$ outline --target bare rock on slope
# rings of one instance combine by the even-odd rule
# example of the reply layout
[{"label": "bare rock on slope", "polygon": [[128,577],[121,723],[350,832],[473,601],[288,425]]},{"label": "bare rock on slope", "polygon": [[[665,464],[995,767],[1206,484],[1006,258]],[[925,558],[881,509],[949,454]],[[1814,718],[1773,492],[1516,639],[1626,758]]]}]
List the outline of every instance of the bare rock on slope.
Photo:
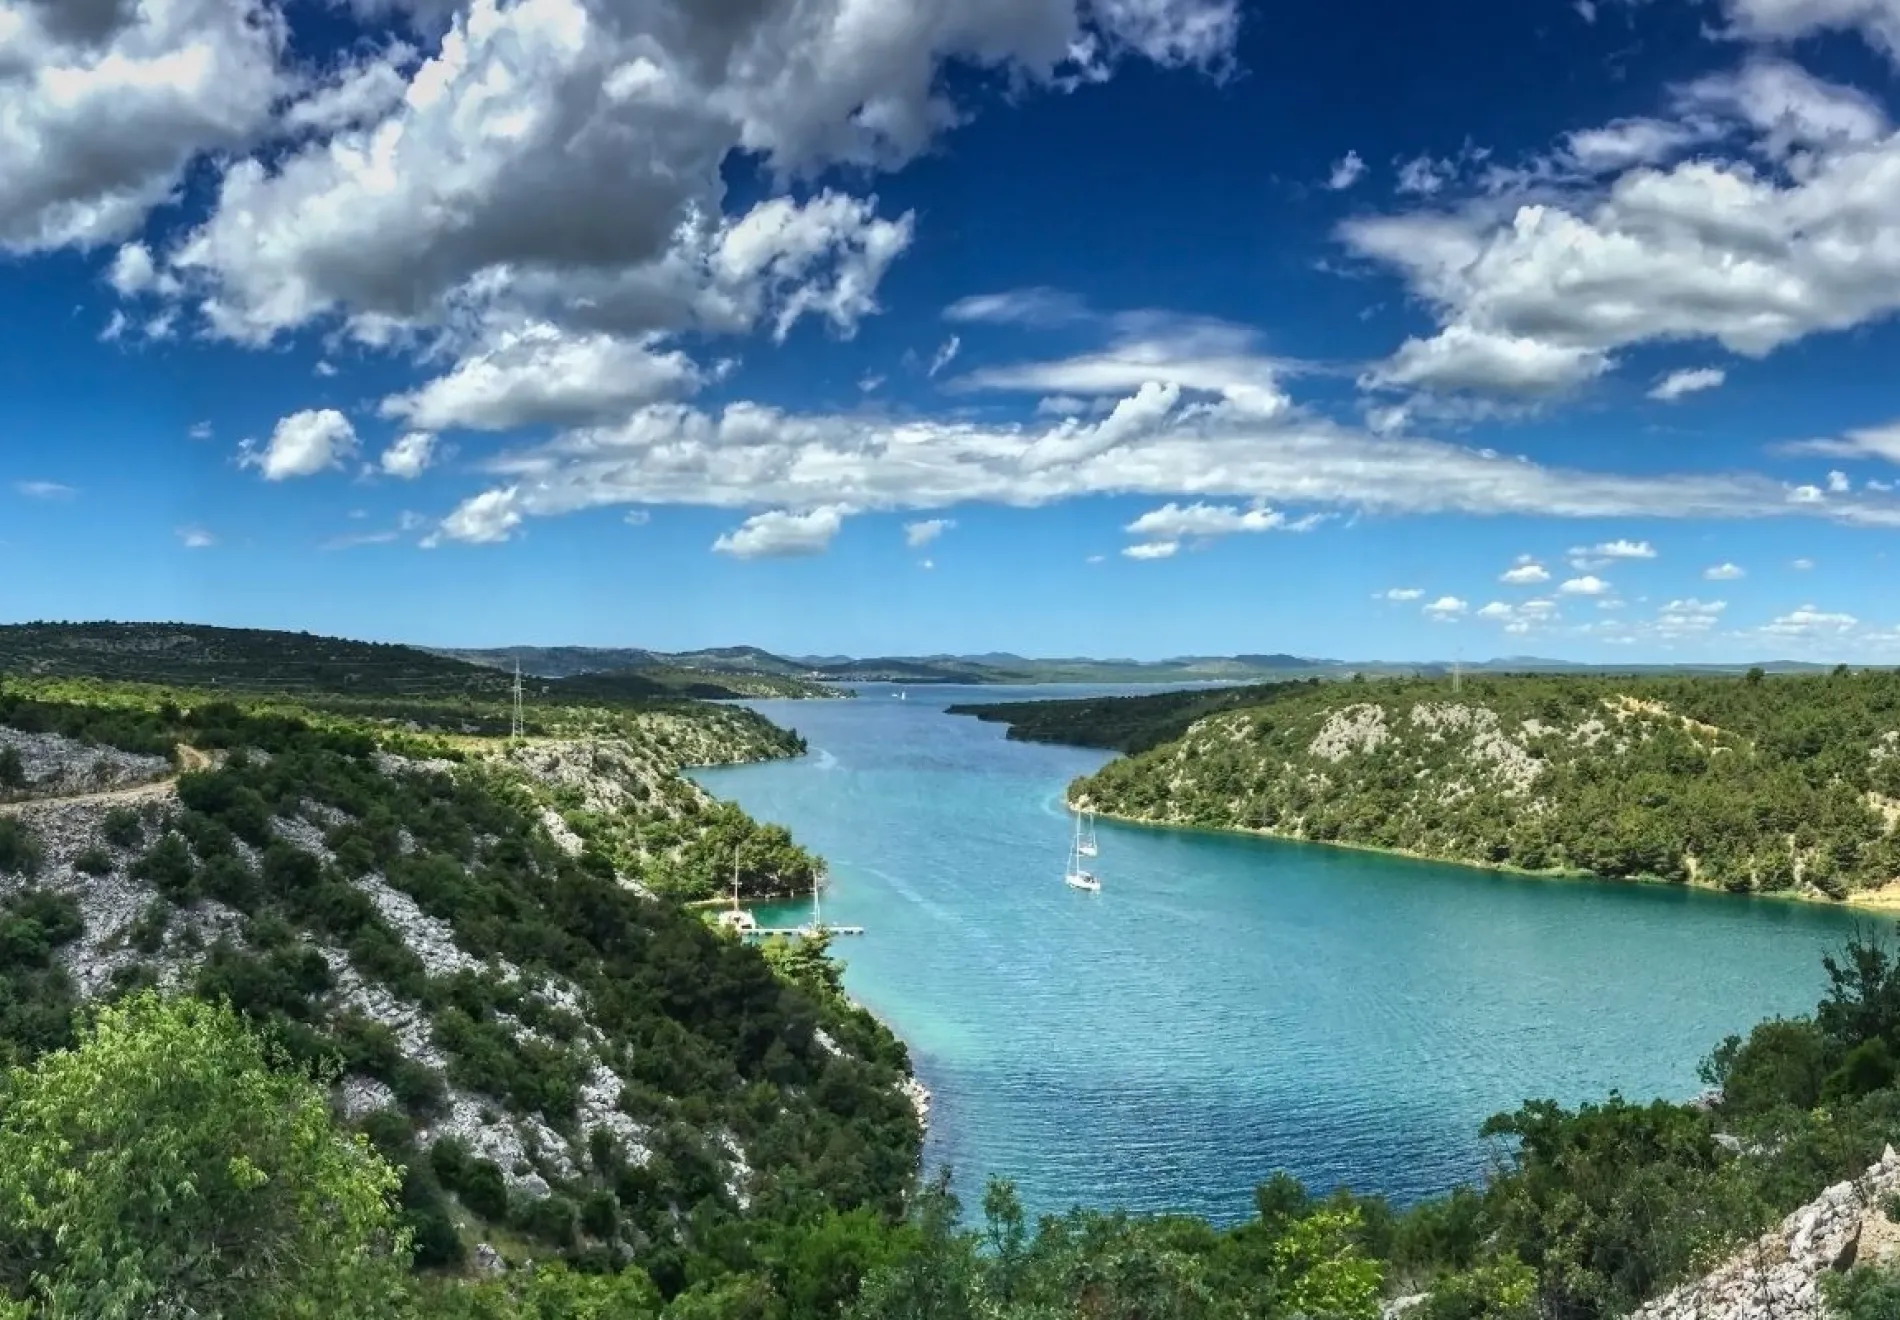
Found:
[{"label": "bare rock on slope", "polygon": [[1882,1207],[1900,1188],[1900,1155],[1889,1145],[1879,1162],[1858,1179],[1834,1185],[1704,1278],[1686,1284],[1632,1313],[1631,1320],[1823,1320],[1822,1282],[1829,1274],[1863,1263],[1887,1263],[1900,1245],[1900,1233]]}]

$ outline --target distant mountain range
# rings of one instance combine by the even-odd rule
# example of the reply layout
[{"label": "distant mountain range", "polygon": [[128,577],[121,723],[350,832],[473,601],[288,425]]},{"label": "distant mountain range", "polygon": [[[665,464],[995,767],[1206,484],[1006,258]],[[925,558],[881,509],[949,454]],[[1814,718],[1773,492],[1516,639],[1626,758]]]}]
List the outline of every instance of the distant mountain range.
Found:
[{"label": "distant mountain range", "polygon": [[[493,667],[512,668],[518,661],[525,672],[547,678],[609,673],[709,674],[774,678],[805,683],[856,683],[885,682],[914,685],[1135,684],[1202,682],[1239,683],[1303,677],[1344,678],[1353,675],[1433,675],[1453,672],[1455,661],[1346,661],[1278,653],[1180,657],[1156,661],[1078,657],[1038,658],[1003,652],[911,656],[781,655],[755,647],[737,646],[673,653],[638,648],[514,647],[473,650],[440,650],[437,654]],[[1590,665],[1532,656],[1518,656],[1462,665],[1465,672],[1612,673],[1741,673],[1754,666],[1769,672],[1803,672],[1830,667],[1783,660],[1751,664]]]}]

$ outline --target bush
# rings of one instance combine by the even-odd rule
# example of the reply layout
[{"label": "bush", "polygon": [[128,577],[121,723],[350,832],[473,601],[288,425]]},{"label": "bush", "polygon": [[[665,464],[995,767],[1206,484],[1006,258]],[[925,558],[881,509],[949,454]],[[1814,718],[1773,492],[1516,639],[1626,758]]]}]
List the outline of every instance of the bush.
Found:
[{"label": "bush", "polygon": [[1506,1258],[1500,1262],[1441,1277],[1433,1282],[1430,1293],[1414,1314],[1418,1320],[1536,1320],[1537,1275],[1515,1258]]},{"label": "bush", "polygon": [[17,748],[10,745],[0,746],[0,790],[21,790],[27,787],[28,783],[23,761]]},{"label": "bush", "polygon": [[138,951],[149,955],[157,953],[162,947],[172,912],[170,905],[161,899],[155,899],[148,905],[137,919],[127,928],[125,937],[127,944]]},{"label": "bush", "polygon": [[166,833],[131,868],[132,877],[145,881],[174,903],[183,904],[197,898],[196,870],[190,851],[182,837],[174,833]]},{"label": "bush", "polygon": [[110,874],[113,868],[113,862],[109,854],[97,846],[88,848],[77,856],[72,863],[74,869],[89,876],[98,877]]},{"label": "bush", "polygon": [[580,1224],[588,1234],[598,1239],[611,1239],[617,1233],[619,1220],[619,1207],[616,1199],[611,1192],[597,1191],[588,1195],[581,1205]]},{"label": "bush", "polygon": [[100,832],[107,841],[116,847],[129,849],[137,846],[144,840],[145,826],[138,812],[132,808],[120,806],[110,809],[103,818]]},{"label": "bush", "polygon": [[37,874],[43,862],[43,853],[38,841],[23,823],[13,817],[0,817],[0,874],[12,874],[30,878]]},{"label": "bush", "polygon": [[1896,1075],[1895,1060],[1885,1040],[1873,1039],[1862,1043],[1847,1054],[1840,1068],[1828,1076],[1822,1088],[1822,1099],[1833,1102],[1865,1096],[1892,1085]]},{"label": "bush", "polygon": [[579,1215],[573,1203],[558,1193],[541,1198],[522,1198],[514,1224],[522,1231],[562,1250],[572,1250],[579,1242]]},{"label": "bush", "polygon": [[1823,1296],[1829,1320],[1900,1320],[1900,1274],[1870,1266],[1860,1266],[1842,1274],[1826,1276],[1822,1282]]},{"label": "bush", "polygon": [[464,1166],[460,1180],[453,1188],[471,1212],[491,1222],[503,1222],[507,1218],[509,1203],[506,1182],[500,1167],[489,1159],[472,1159]]},{"label": "bush", "polygon": [[1764,1113],[1786,1104],[1805,1110],[1818,1102],[1829,1070],[1829,1044],[1812,1021],[1775,1019],[1756,1025],[1747,1038],[1729,1037],[1700,1069],[1704,1081],[1721,1089],[1723,1113],[1744,1116]]}]

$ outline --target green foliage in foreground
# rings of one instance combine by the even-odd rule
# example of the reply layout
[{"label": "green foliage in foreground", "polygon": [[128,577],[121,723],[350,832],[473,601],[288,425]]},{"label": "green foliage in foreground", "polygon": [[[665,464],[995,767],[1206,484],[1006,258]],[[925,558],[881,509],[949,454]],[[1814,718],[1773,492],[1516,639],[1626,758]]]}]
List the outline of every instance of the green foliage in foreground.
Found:
[{"label": "green foliage in foreground", "polygon": [[[1178,740],[1111,765],[1071,790],[1099,809],[1135,820],[1260,831],[1288,837],[1394,849],[1455,861],[1706,884],[1736,891],[1803,891],[1839,897],[1900,878],[1900,672],[1842,670],[1831,675],[1775,678],[1530,676],[1467,679],[1458,693],[1444,681],[1403,680],[1275,687],[1257,705],[1204,719]],[[1090,711],[1078,707],[1070,718],[1086,729]]]},{"label": "green foliage in foreground", "polygon": [[409,1243],[397,1229],[393,1198],[399,1178],[363,1141],[337,1132],[322,1088],[286,1069],[230,1011],[189,999],[163,1002],[148,994],[104,1010],[76,1049],[47,1056],[36,1069],[12,1071],[0,1094],[0,1290],[55,1317],[159,1315],[320,1317],[388,1315],[402,1292]]},{"label": "green foliage in foreground", "polygon": [[[10,1072],[0,1093],[0,1317],[194,1313],[203,1316],[400,1316],[407,1320],[1051,1320],[1373,1320],[1386,1296],[1425,1291],[1417,1320],[1607,1320],[1712,1265],[1825,1186],[1864,1169],[1900,1131],[1900,1096],[1891,1074],[1855,1061],[1900,1039],[1900,956],[1865,938],[1828,960],[1829,992],[1812,1017],[1771,1022],[1722,1045],[1704,1066],[1730,1093],[1712,1108],[1610,1100],[1569,1111],[1544,1101],[1493,1120],[1488,1131],[1513,1143],[1489,1184],[1403,1211],[1341,1190],[1320,1199],[1283,1174],[1259,1188],[1254,1217],[1226,1230],[1186,1216],[1136,1217],[1079,1210],[1030,1225],[1007,1183],[991,1184],[979,1222],[966,1228],[943,1179],[915,1192],[907,1214],[778,1201],[724,1220],[698,1214],[679,1252],[623,1268],[595,1258],[475,1282],[443,1274],[411,1280],[402,1269],[410,1242],[397,1214],[406,1169],[425,1161],[474,1204],[474,1169],[441,1148],[424,1157],[387,1123],[362,1140],[337,1128],[322,1091],[289,1056],[260,1042],[230,1010],[142,994],[103,1012],[74,1047]],[[1845,1320],[1887,1320],[1900,1280],[1864,1269],[1828,1286],[1830,1303]],[[603,1200],[579,1216],[594,1231],[617,1211]]]}]

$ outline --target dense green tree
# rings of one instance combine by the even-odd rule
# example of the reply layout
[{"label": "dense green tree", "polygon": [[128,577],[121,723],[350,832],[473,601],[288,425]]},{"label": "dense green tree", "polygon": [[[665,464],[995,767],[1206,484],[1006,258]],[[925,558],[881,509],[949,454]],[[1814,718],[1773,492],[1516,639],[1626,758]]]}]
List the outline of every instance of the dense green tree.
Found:
[{"label": "dense green tree", "polygon": [[1738,1116],[1756,1115],[1783,1106],[1807,1109],[1819,1102],[1825,1081],[1838,1055],[1820,1029],[1808,1019],[1774,1019],[1758,1024],[1745,1040],[1738,1036],[1728,1037],[1699,1069],[1704,1082],[1721,1090],[1723,1113]]},{"label": "dense green tree", "polygon": [[41,1305],[49,1316],[188,1314],[209,1317],[393,1316],[401,1312],[409,1245],[395,1225],[396,1174],[361,1140],[337,1131],[323,1089],[280,1066],[232,1012],[192,999],[164,1001],[147,992],[102,1013],[75,1050],[45,1056],[35,1068],[11,1071],[0,1097],[0,1292]]}]

